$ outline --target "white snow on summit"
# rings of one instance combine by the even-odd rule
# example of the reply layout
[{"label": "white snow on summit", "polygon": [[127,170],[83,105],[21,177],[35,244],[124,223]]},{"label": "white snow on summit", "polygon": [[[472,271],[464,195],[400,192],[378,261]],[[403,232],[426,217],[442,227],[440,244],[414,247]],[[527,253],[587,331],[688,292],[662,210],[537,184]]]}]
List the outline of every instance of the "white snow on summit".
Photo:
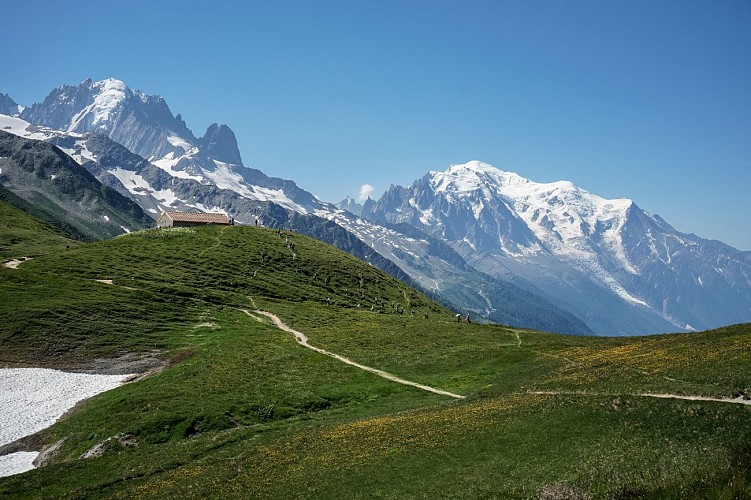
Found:
[{"label": "white snow on summit", "polygon": [[[627,258],[621,235],[621,231],[628,218],[628,213],[634,202],[628,199],[605,199],[576,186],[568,181],[538,183],[522,177],[515,173],[503,171],[481,161],[471,161],[464,164],[453,165],[445,171],[431,171],[429,183],[436,195],[443,196],[450,202],[468,204],[476,220],[481,222],[483,213],[491,200],[503,203],[522,219],[542,245],[530,244],[521,254],[507,251],[512,256],[517,257],[545,251],[573,264],[582,271],[596,275],[598,279],[620,297],[633,304],[647,306],[645,302],[629,293],[604,267],[602,261],[605,255],[613,256],[628,273],[639,274],[639,270]],[[419,207],[412,198],[409,204],[420,212],[420,221],[427,225],[433,217],[432,210]]]},{"label": "white snow on summit", "polygon": [[67,131],[70,132],[75,131],[84,120],[89,125],[99,128],[104,128],[109,121],[112,113],[117,107],[132,91],[121,81],[110,77],[109,79],[93,83],[92,88],[98,90],[94,98],[94,102],[84,108],[72,118]]},{"label": "white snow on summit", "polygon": [[485,202],[497,197],[505,202],[522,219],[549,251],[558,255],[566,254],[572,257],[586,258],[594,252],[592,238],[599,231],[605,245],[619,256],[625,268],[632,273],[638,273],[633,265],[627,261],[620,237],[620,231],[633,201],[626,199],[604,199],[576,186],[567,180],[549,183],[537,183],[511,172],[506,172],[479,161],[472,161],[465,164],[453,165],[444,172],[431,171],[431,185],[436,193],[442,193],[452,200],[466,200],[473,205],[473,213],[478,221],[485,207]]}]

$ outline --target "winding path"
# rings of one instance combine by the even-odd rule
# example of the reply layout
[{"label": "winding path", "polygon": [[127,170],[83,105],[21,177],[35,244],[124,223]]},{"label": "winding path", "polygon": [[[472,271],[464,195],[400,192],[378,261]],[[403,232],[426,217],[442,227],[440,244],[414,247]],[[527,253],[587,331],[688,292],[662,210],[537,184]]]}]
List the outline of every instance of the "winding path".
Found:
[{"label": "winding path", "polygon": [[[612,396],[628,396],[645,397],[665,399],[674,399],[694,401],[707,401],[725,403],[736,404],[751,405],[751,400],[745,400],[742,396],[734,399],[728,398],[718,398],[703,396],[696,396],[665,393],[640,393],[638,394],[624,394],[618,395],[612,394]],[[542,395],[576,395],[581,396],[585,395],[592,396],[611,396],[611,394],[589,393],[570,391],[531,391],[527,394]]]},{"label": "winding path", "polygon": [[[342,362],[356,367],[360,369],[374,374],[391,381],[421,389],[429,392],[458,399],[464,399],[465,396],[456,394],[400,378],[390,373],[360,364],[345,357],[335,353],[310,345],[306,335],[293,329],[281,321],[282,320],[271,312],[260,310],[256,310],[255,312],[271,319],[275,326],[282,330],[293,334],[300,345],[320,353],[334,358]],[[252,317],[256,316],[248,310],[242,309],[240,310]]]}]

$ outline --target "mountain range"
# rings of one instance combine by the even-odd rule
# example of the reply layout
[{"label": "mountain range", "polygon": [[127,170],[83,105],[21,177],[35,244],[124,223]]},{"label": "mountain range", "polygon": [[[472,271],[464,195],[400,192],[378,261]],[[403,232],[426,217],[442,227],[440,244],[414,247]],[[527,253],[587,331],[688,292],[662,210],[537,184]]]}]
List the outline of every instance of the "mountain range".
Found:
[{"label": "mountain range", "polygon": [[411,283],[450,306],[498,322],[565,333],[611,335],[626,335],[704,329],[751,319],[751,252],[742,252],[721,243],[678,232],[658,216],[649,214],[627,199],[606,200],[565,181],[541,184],[477,161],[426,174],[408,187],[393,186],[379,199],[360,205],[349,198],[335,205],[321,201],[289,180],[275,178],[243,165],[235,135],[227,125],[211,124],[201,138],[192,134],[179,114],[174,116],[163,98],[133,90],[119,80],[111,79],[55,88],[43,102],[24,108],[5,95],[0,96],[0,128],[25,138],[50,142],[94,175],[102,184],[131,199],[154,218],[165,209],[191,209],[226,213],[240,223],[292,227],[330,242]]},{"label": "mountain range", "polygon": [[509,280],[526,289],[538,293],[584,320],[594,331],[627,334],[673,330],[694,330],[722,324],[744,322],[751,316],[751,253],[739,251],[721,243],[678,232],[659,216],[649,214],[629,199],[604,199],[565,181],[541,184],[476,160],[441,171],[430,172],[407,188],[393,185],[377,202],[364,207],[362,217],[395,223],[407,223],[445,240],[474,267],[493,276]]}]

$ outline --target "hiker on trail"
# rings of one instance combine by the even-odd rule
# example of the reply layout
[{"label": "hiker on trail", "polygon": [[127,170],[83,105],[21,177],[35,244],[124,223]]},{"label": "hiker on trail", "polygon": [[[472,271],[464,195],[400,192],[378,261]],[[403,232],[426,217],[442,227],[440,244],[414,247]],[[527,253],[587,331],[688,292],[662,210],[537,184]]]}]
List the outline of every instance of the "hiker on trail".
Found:
[{"label": "hiker on trail", "polygon": [[461,323],[462,319],[461,315],[460,314],[456,314],[456,318],[458,323]]},{"label": "hiker on trail", "polygon": [[471,324],[472,321],[471,320],[470,314],[468,311],[466,317],[466,322],[469,324]]},{"label": "hiker on trail", "polygon": [[255,226],[257,227],[259,222],[259,218],[257,216],[255,219]]}]

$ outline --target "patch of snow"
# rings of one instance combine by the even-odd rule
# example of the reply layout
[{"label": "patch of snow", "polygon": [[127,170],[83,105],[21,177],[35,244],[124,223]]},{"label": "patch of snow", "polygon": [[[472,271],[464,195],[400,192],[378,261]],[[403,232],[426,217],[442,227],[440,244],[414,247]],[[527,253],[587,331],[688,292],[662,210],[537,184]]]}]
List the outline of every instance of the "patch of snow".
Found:
[{"label": "patch of snow", "polygon": [[151,187],[147,181],[140,175],[135,172],[118,167],[108,171],[115,176],[128,191],[134,194],[143,194],[143,191],[150,192]]},{"label": "patch of snow", "polygon": [[180,201],[176,194],[170,189],[165,189],[161,190],[155,190],[151,192],[154,198],[168,206],[173,206],[176,202]]},{"label": "patch of snow", "polygon": [[156,160],[152,160],[151,163],[171,175],[170,176],[182,179],[192,179],[200,182],[204,180],[204,177],[192,174],[183,170],[177,170],[173,168],[184,158],[188,158],[193,153],[192,149],[189,154],[178,156],[171,152],[162,158]]},{"label": "patch of snow", "polygon": [[35,459],[39,456],[39,452],[17,452],[1,456],[0,457],[0,477],[5,477],[22,473],[34,469],[35,467],[33,463]]},{"label": "patch of snow", "polygon": [[243,196],[253,199],[259,199],[254,193],[254,187],[249,187],[245,182],[241,175],[233,171],[230,164],[213,160],[217,168],[212,172],[204,172],[210,178],[217,187],[235,192]]},{"label": "patch of snow", "polygon": [[247,184],[244,180],[241,175],[236,172],[232,169],[232,164],[222,162],[217,160],[213,160],[217,168],[212,172],[203,172],[217,187],[231,191],[250,199],[262,201],[270,201],[297,212],[304,214],[308,213],[306,209],[292,200],[281,190],[275,190]]},{"label": "patch of snow", "polygon": [[195,147],[184,139],[176,135],[172,135],[167,137],[167,141],[174,146],[182,148],[186,153],[191,151]]},{"label": "patch of snow", "polygon": [[464,237],[462,241],[474,250],[476,250],[476,246],[466,237]]},{"label": "patch of snow", "polygon": [[107,215],[103,215],[103,218],[107,221],[109,222],[110,220],[108,216]]},{"label": "patch of snow", "polygon": [[408,202],[410,206],[416,209],[420,214],[419,220],[424,224],[427,225],[435,223],[436,219],[433,213],[433,209],[431,208],[424,210],[419,207],[416,202],[414,198],[411,198]]},{"label": "patch of snow", "polygon": [[131,231],[130,229],[126,227],[121,225],[120,228],[127,234],[131,233]]},{"label": "patch of snow", "polygon": [[[54,137],[67,135],[62,132],[36,125],[33,125],[21,118],[0,114],[0,129],[25,138],[37,140],[47,140]],[[73,136],[80,137],[80,134],[72,134]]]},{"label": "patch of snow", "polygon": [[[131,375],[104,375],[73,373],[41,368],[0,368],[0,400],[4,409],[0,414],[0,446],[13,442],[23,437],[36,433],[51,425],[78,402],[123,384]],[[12,458],[6,458],[2,466],[7,475],[22,472],[31,455],[13,454]]]},{"label": "patch of snow", "polygon": [[56,177],[56,175],[55,174],[51,174],[50,179],[50,180],[54,180]]},{"label": "patch of snow", "polygon": [[[142,196],[150,194],[158,201],[170,206],[179,200],[176,194],[169,188],[161,190],[154,190],[148,182],[140,175],[135,172],[118,167],[109,171],[113,175],[117,178],[126,189],[133,194]],[[148,209],[148,211],[156,214],[158,211],[154,209]]]},{"label": "patch of snow", "polygon": [[89,151],[87,147],[86,140],[82,139],[78,139],[74,144],[72,148],[68,148],[57,146],[63,151],[74,159],[78,163],[82,165],[88,161],[97,161],[96,157]]}]

